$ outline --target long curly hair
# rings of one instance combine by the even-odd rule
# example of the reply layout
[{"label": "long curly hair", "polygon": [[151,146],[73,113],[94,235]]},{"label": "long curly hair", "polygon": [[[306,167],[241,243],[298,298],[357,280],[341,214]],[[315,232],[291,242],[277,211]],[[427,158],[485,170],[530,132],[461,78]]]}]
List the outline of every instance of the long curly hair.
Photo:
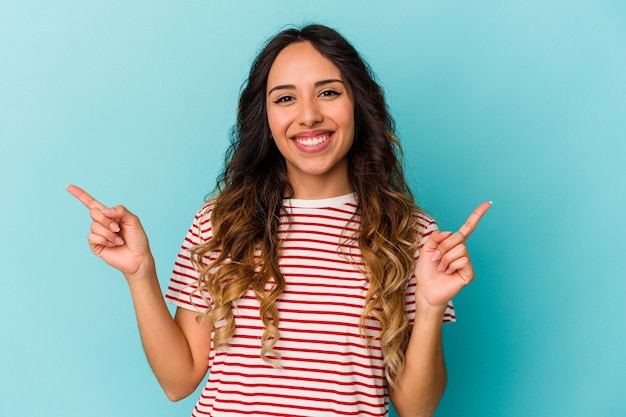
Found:
[{"label": "long curly hair", "polygon": [[[354,237],[360,249],[369,286],[360,322],[362,336],[369,344],[374,337],[380,339],[386,379],[393,387],[405,363],[404,352],[408,343],[411,326],[404,309],[406,285],[414,269],[415,254],[420,236],[416,215],[420,211],[405,180],[402,167],[402,152],[395,134],[395,124],[388,111],[382,89],[376,82],[370,68],[351,44],[335,30],[321,25],[308,25],[300,29],[292,28],[284,30],[269,40],[252,64],[249,76],[241,90],[236,124],[232,129],[230,146],[226,152],[224,168],[218,179],[212,204],[212,239],[192,250],[192,258],[200,273],[198,288],[210,295],[211,310],[207,314],[213,326],[215,347],[226,347],[235,330],[234,317],[230,307],[251,288],[260,304],[260,317],[265,327],[261,342],[263,359],[279,367],[280,354],[274,348],[279,336],[279,315],[275,303],[285,288],[285,280],[279,268],[280,244],[277,233],[284,198],[293,196],[285,161],[272,139],[266,113],[266,85],[269,71],[277,55],[289,44],[308,41],[324,56],[334,63],[351,86],[354,97],[355,138],[348,155],[349,176],[356,198],[360,229]],[[379,320],[381,327],[380,334],[366,336],[365,325],[369,319]],[[216,254],[207,264],[204,256],[210,253]],[[215,326],[221,320],[225,325]]]}]

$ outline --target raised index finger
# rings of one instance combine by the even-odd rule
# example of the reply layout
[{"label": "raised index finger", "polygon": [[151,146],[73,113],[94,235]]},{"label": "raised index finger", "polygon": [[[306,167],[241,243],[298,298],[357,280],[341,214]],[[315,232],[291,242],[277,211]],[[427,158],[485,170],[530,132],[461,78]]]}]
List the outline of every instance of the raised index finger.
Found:
[{"label": "raised index finger", "polygon": [[475,229],[482,217],[488,210],[491,207],[492,203],[491,201],[487,202],[484,202],[478,206],[461,227],[458,231],[464,235],[466,239],[468,238]]},{"label": "raised index finger", "polygon": [[68,192],[84,204],[88,209],[96,208],[103,209],[106,207],[78,186],[72,185],[68,185],[66,188]]}]

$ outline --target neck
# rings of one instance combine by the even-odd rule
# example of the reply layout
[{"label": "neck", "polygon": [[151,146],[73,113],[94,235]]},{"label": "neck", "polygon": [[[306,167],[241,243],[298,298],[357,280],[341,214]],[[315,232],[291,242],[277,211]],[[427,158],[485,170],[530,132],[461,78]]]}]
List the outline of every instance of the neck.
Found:
[{"label": "neck", "polygon": [[323,181],[296,179],[298,180],[292,180],[291,184],[294,192],[292,198],[308,200],[322,199],[336,197],[352,193],[353,189],[349,181]]}]

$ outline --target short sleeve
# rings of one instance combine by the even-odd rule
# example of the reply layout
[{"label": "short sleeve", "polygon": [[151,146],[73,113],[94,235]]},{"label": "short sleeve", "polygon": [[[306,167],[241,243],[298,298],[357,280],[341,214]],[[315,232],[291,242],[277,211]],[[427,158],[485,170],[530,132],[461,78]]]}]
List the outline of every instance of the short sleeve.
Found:
[{"label": "short sleeve", "polygon": [[[419,257],[421,249],[432,233],[438,229],[436,222],[424,213],[419,213],[417,215],[421,236],[417,252],[415,258],[416,262]],[[413,273],[407,284],[406,293],[405,312],[411,323],[414,322],[416,310],[415,301],[415,292],[417,283],[415,275]],[[457,321],[452,301],[449,301],[444,316],[443,321],[444,323]]]},{"label": "short sleeve", "polygon": [[198,290],[198,283],[199,273],[191,259],[191,249],[202,244],[207,242],[212,236],[212,231],[210,217],[212,210],[212,205],[208,202],[197,212],[182,244],[174,265],[167,290],[165,296],[167,302],[182,308],[203,313],[208,312],[209,306],[207,302],[210,298],[206,292],[201,294]]}]

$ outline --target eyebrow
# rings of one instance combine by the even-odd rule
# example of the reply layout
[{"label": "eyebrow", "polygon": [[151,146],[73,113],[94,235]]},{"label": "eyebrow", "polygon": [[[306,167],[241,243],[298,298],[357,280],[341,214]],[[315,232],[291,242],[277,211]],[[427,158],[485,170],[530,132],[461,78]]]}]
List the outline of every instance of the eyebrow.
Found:
[{"label": "eyebrow", "polygon": [[[324,85],[332,83],[338,82],[344,85],[346,85],[344,81],[340,79],[327,79],[325,80],[318,81],[313,85],[317,88]],[[292,89],[296,89],[296,86],[292,84],[286,84],[284,85],[279,85],[274,87],[267,93],[268,95],[275,91],[275,90]]]}]

